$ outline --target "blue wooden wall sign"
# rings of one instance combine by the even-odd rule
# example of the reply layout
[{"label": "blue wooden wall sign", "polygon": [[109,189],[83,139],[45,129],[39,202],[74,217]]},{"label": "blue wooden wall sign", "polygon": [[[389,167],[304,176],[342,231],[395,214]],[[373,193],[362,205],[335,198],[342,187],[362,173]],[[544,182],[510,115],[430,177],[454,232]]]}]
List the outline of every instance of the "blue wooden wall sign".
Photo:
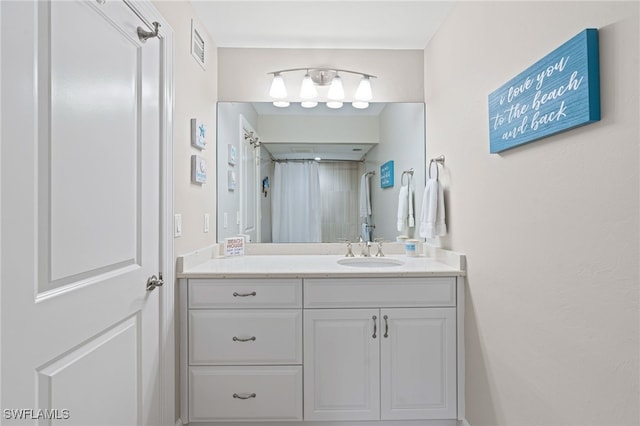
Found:
[{"label": "blue wooden wall sign", "polygon": [[489,95],[490,152],[495,153],[580,126],[600,120],[598,29],[585,29],[574,37]]},{"label": "blue wooden wall sign", "polygon": [[380,166],[380,178],[381,188],[394,187],[394,161],[392,160],[385,163]]}]

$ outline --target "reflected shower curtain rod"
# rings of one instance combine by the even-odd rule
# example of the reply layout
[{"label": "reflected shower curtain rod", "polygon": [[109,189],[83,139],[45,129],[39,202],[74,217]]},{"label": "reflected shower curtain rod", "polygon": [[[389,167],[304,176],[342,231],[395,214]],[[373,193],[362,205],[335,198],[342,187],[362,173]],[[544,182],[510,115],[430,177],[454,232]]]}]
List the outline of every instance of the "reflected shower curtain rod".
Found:
[{"label": "reflected shower curtain rod", "polygon": [[329,159],[327,160],[323,159],[319,160],[313,159],[277,159],[271,158],[271,161],[276,162],[308,162],[310,161],[324,163],[337,163],[344,162],[361,163],[365,161],[363,160],[351,160]]}]

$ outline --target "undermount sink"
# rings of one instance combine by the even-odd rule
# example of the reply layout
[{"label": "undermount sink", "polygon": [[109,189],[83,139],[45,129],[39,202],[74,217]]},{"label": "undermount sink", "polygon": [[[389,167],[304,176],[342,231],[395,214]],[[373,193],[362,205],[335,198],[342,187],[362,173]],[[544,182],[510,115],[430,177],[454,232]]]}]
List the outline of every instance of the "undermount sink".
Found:
[{"label": "undermount sink", "polygon": [[376,257],[354,257],[350,258],[346,258],[340,259],[336,262],[342,265],[354,267],[360,267],[379,268],[399,266],[404,264],[404,262],[400,260],[396,259]]}]

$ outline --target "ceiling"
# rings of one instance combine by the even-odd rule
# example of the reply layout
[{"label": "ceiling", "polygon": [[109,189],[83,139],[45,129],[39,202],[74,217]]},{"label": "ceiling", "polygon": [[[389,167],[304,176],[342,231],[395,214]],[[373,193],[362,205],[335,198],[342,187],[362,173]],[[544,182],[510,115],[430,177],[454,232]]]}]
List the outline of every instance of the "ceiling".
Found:
[{"label": "ceiling", "polygon": [[229,1],[207,0],[191,0],[200,20],[218,47],[237,48],[314,48],[337,49],[423,49],[452,8],[454,1],[415,0],[411,1],[383,1],[293,0],[277,1],[263,0],[255,1],[235,0]]}]

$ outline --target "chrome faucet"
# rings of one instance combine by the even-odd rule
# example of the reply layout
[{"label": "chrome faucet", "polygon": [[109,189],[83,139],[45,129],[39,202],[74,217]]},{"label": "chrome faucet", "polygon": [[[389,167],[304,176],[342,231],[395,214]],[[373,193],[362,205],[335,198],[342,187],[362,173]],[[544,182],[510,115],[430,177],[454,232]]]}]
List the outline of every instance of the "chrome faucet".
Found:
[{"label": "chrome faucet", "polygon": [[376,239],[377,245],[377,252],[375,256],[378,257],[383,257],[385,256],[383,252],[382,251],[382,244],[384,241],[384,239],[380,238],[378,239]]},{"label": "chrome faucet", "polygon": [[370,252],[371,242],[369,241],[365,242],[360,236],[361,250],[360,256],[365,257],[371,257]]}]

